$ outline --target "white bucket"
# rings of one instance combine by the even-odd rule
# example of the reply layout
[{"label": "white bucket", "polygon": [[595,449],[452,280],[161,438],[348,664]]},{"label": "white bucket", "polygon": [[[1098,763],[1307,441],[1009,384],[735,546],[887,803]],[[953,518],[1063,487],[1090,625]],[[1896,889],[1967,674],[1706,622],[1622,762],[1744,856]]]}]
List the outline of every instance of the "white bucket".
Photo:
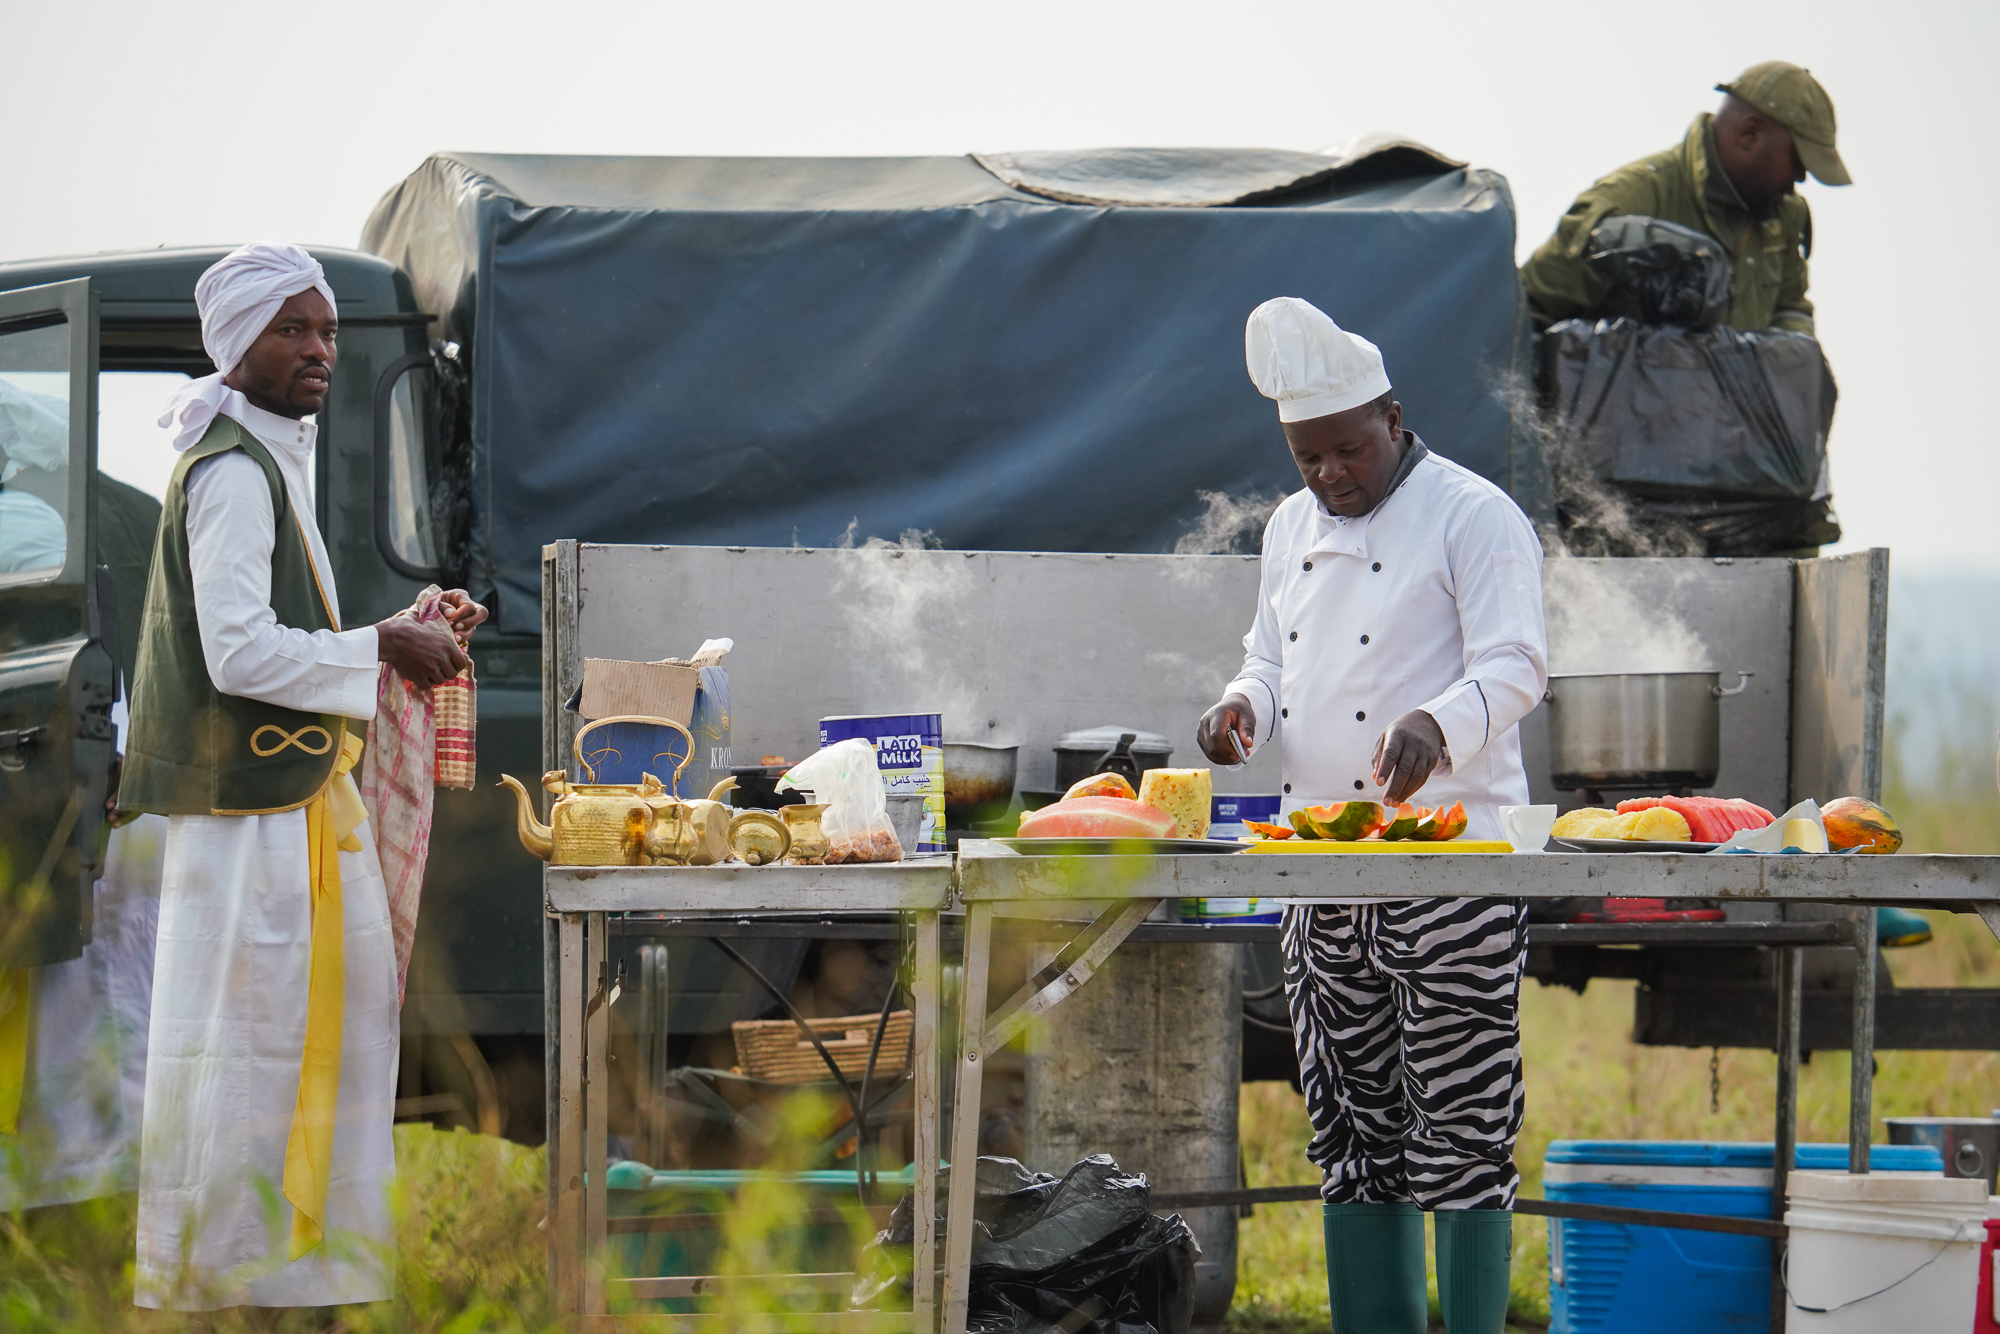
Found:
[{"label": "white bucket", "polygon": [[1976,1301],[1979,1253],[1987,1209],[1985,1181],[1914,1173],[1851,1175],[1841,1172],[1804,1171],[1788,1175],[1788,1245],[1789,1334],[1884,1334],[1888,1331],[1958,1331],[1966,1329]]}]

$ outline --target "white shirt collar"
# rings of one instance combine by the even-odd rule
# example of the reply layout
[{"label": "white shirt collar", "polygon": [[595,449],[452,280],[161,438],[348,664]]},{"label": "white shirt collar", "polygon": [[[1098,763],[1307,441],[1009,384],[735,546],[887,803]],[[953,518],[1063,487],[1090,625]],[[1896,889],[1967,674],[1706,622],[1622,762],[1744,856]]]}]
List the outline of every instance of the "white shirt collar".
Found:
[{"label": "white shirt collar", "polygon": [[255,407],[238,390],[227,389],[221,408],[222,412],[240,423],[268,448],[283,455],[303,470],[307,469],[315,446],[317,429],[316,422],[310,419],[292,419]]}]

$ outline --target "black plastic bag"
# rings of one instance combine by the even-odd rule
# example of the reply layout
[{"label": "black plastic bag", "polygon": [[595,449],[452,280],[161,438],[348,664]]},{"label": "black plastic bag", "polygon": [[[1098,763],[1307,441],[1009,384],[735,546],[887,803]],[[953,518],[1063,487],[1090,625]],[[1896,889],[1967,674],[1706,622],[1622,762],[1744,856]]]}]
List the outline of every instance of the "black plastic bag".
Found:
[{"label": "black plastic bag", "polygon": [[[1197,1242],[1179,1215],[1162,1218],[1150,1213],[1151,1188],[1145,1177],[1127,1175],[1107,1154],[1081,1160],[1062,1178],[1031,1172],[1014,1159],[985,1157],[978,1160],[968,1318],[968,1334],[1045,1334],[1059,1328],[1072,1334],[1184,1334],[1191,1326]],[[913,1230],[911,1199],[906,1196],[862,1257],[852,1305],[859,1310],[908,1301]],[[947,1197],[948,1167],[939,1176],[939,1204]]]},{"label": "black plastic bag", "polygon": [[1558,322],[1540,340],[1540,383],[1551,425],[1550,466],[1559,475],[1578,474],[1615,489],[1626,501],[1635,523],[1677,526],[1711,556],[1753,556],[1825,544],[1839,539],[1830,504],[1825,448],[1838,391],[1816,340],[1782,330],[1685,329],[1618,320]]},{"label": "black plastic bag", "polygon": [[1647,324],[1706,328],[1726,321],[1732,300],[1731,266],[1722,245],[1712,237],[1681,225],[1646,216],[1613,214],[1591,231],[1585,261],[1594,273],[1628,292],[1639,305],[1640,317]]}]

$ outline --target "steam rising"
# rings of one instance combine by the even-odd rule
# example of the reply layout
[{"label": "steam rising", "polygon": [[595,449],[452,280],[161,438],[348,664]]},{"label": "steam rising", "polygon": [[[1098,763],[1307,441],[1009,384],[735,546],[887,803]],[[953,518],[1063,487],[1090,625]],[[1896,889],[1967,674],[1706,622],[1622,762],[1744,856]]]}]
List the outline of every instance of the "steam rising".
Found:
[{"label": "steam rising", "polygon": [[939,540],[929,531],[906,529],[895,542],[875,536],[856,542],[859,521],[854,521],[834,545],[855,555],[840,563],[841,575],[832,592],[835,599],[850,611],[841,651],[880,668],[876,695],[856,703],[856,711],[889,712],[939,711],[948,739],[994,742],[988,714],[973,683],[952,676],[929,646],[974,633],[970,609],[976,583],[970,562],[957,552],[944,558],[915,555],[942,549]]},{"label": "steam rising", "polygon": [[1255,492],[1236,497],[1222,492],[1201,490],[1196,493],[1206,508],[1193,527],[1175,542],[1175,555],[1208,555],[1255,554],[1260,551],[1263,530],[1271,515],[1286,496],[1282,491],[1267,495]]}]

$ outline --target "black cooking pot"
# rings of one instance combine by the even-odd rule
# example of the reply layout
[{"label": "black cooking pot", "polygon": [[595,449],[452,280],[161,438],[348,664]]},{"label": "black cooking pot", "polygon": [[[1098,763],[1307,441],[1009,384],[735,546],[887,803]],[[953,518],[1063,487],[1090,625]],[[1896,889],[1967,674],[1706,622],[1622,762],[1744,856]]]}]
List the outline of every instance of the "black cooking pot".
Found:
[{"label": "black cooking pot", "polygon": [[1055,748],[1057,764],[1056,781],[1058,788],[1065,790],[1077,782],[1100,773],[1116,773],[1128,779],[1136,790],[1140,775],[1146,770],[1166,766],[1172,754],[1172,745],[1164,736],[1127,727],[1106,726],[1066,733],[1060,738]]}]

